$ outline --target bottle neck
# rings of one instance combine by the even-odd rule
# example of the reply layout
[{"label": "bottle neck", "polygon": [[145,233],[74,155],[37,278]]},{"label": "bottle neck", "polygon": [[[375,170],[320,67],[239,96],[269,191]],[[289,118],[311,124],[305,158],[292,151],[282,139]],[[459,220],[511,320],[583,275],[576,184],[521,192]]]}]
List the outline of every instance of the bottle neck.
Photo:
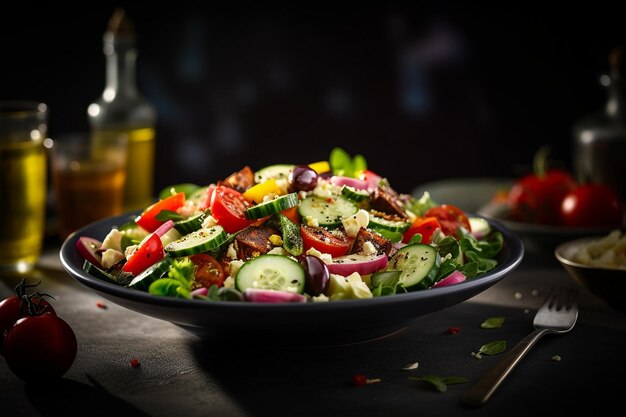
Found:
[{"label": "bottle neck", "polygon": [[109,101],[120,95],[127,96],[135,96],[137,93],[136,80],[136,64],[137,52],[133,45],[127,43],[123,45],[117,42],[112,42],[105,45],[104,51],[106,56],[106,84],[104,96]]}]

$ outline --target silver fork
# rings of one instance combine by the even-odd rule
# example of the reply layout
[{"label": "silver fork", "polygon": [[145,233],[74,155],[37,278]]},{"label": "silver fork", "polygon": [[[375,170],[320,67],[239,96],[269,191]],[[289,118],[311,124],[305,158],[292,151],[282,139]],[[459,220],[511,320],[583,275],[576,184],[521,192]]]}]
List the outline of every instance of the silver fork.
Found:
[{"label": "silver fork", "polygon": [[478,406],[487,402],[499,386],[535,343],[544,335],[550,333],[565,333],[570,331],[576,323],[578,314],[578,306],[577,302],[578,294],[576,290],[559,288],[552,290],[534,317],[533,324],[535,330],[523,339],[509,351],[488,371],[464,393],[463,402],[469,405]]}]

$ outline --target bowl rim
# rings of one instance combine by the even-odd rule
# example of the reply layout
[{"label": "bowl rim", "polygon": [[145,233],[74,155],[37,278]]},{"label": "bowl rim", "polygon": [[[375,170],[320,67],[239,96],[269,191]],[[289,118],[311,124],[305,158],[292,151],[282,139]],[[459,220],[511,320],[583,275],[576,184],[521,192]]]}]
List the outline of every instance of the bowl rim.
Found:
[{"label": "bowl rim", "polygon": [[505,245],[508,245],[509,256],[485,275],[453,285],[399,294],[393,296],[362,299],[338,300],[330,302],[282,303],[226,302],[208,302],[201,300],[157,296],[141,291],[109,283],[92,276],[83,270],[80,256],[75,248],[78,237],[87,236],[103,239],[103,237],[91,236],[87,233],[97,227],[102,227],[106,224],[122,224],[136,212],[128,212],[117,216],[108,217],[81,228],[69,235],[62,244],[59,253],[61,263],[67,273],[82,284],[93,290],[127,301],[160,307],[206,310],[236,310],[271,312],[283,312],[288,308],[290,312],[307,311],[317,309],[342,311],[358,308],[384,307],[391,304],[413,303],[418,300],[433,298],[443,299],[461,292],[476,293],[491,286],[518,267],[524,257],[524,245],[520,237],[497,220],[485,218],[492,227],[503,234]]}]

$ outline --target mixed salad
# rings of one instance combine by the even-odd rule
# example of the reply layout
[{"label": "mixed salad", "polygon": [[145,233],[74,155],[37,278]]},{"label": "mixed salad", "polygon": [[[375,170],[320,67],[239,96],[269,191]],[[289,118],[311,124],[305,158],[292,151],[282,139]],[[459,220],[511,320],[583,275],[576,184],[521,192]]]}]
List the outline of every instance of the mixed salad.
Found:
[{"label": "mixed salad", "polygon": [[328,160],[305,165],[277,164],[254,171],[248,166],[222,180],[207,185],[177,184],[162,190],[157,201],[124,224],[116,225],[105,237],[81,236],[77,241],[77,249],[84,259],[83,269],[94,277],[119,285],[156,295],[219,301],[282,302],[320,302],[378,297],[454,284],[477,277],[497,267],[496,257],[503,245],[503,236],[483,219],[470,217],[457,206],[436,203],[427,192],[419,198],[395,191],[388,180],[369,169],[363,155],[352,156],[341,148],[333,148]]}]

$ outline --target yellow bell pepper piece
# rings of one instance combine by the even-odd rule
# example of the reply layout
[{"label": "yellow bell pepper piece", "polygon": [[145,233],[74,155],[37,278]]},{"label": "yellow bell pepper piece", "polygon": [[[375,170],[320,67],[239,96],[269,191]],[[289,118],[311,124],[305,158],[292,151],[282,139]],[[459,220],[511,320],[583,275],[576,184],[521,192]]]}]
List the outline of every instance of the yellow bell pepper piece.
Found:
[{"label": "yellow bell pepper piece", "polygon": [[320,162],[316,162],[309,164],[309,167],[316,171],[319,174],[327,172],[331,171],[330,170],[330,166],[328,161],[318,161]]},{"label": "yellow bell pepper piece", "polygon": [[265,196],[270,194],[272,198],[275,196],[283,194],[282,190],[276,183],[276,179],[270,179],[263,182],[255,185],[247,190],[243,194],[244,198],[249,201],[253,201],[257,204],[262,203]]}]

